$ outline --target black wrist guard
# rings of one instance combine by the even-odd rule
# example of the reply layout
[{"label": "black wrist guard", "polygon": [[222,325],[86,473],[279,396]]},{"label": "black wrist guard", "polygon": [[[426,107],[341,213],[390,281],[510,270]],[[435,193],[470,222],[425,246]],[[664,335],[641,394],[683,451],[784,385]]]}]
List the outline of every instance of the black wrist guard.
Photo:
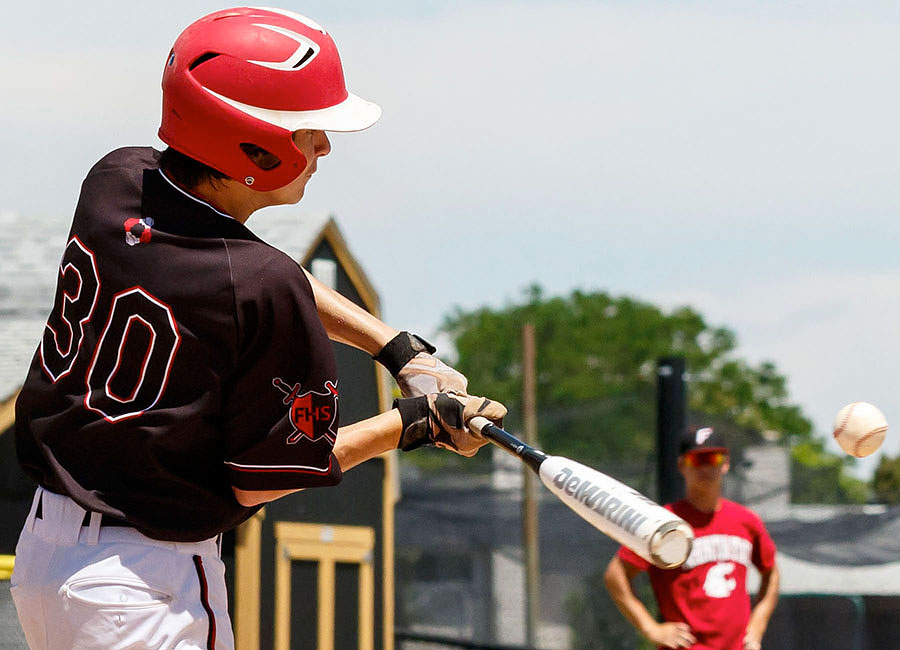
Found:
[{"label": "black wrist guard", "polygon": [[387,368],[394,377],[407,363],[420,352],[434,353],[436,348],[419,336],[406,331],[402,331],[385,345],[373,358]]},{"label": "black wrist guard", "polygon": [[401,417],[402,431],[397,447],[404,451],[409,451],[425,445],[432,445],[430,418],[427,396],[395,399],[392,406],[398,409]]}]

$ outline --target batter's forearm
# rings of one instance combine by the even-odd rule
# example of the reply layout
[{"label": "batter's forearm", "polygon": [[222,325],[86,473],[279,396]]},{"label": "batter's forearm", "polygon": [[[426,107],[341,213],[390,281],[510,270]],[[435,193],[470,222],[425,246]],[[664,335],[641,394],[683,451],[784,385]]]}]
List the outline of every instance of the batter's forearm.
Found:
[{"label": "batter's forearm", "polygon": [[377,354],[385,344],[398,334],[398,330],[389,326],[345,297],[316,279],[313,275],[304,269],[312,287],[319,317],[330,339],[355,347],[372,355]]},{"label": "batter's forearm", "polygon": [[251,507],[270,502],[282,497],[302,490],[302,488],[289,490],[243,490],[232,486],[232,490],[238,503],[245,507]]},{"label": "batter's forearm", "polygon": [[391,410],[350,425],[340,427],[333,452],[338,461],[342,471],[346,471],[368,460],[388,451],[396,449],[402,430],[401,416],[396,408]]},{"label": "batter's forearm", "polygon": [[[344,472],[378,455],[397,448],[402,428],[401,419],[398,411],[394,409],[348,426],[340,427],[333,451],[335,457]],[[250,491],[232,487],[236,499],[242,506],[249,507],[272,501],[301,490],[254,490]]]}]

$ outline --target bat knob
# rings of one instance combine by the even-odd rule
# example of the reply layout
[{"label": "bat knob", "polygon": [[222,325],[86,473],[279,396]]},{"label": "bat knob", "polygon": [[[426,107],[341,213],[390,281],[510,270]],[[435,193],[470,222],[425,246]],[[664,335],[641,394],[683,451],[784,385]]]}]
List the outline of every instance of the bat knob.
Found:
[{"label": "bat knob", "polygon": [[469,429],[481,435],[481,433],[485,426],[486,426],[492,423],[486,418],[482,416],[475,416],[468,421],[467,425]]}]

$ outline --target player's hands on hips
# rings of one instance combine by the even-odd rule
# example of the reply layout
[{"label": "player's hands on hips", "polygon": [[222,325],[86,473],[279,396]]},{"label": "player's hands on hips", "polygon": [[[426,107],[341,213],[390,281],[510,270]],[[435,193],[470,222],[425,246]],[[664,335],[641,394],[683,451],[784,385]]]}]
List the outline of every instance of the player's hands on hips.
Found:
[{"label": "player's hands on hips", "polygon": [[696,639],[692,633],[690,628],[686,623],[680,622],[665,622],[658,623],[656,627],[648,633],[648,639],[655,644],[667,648],[690,648],[696,643]]},{"label": "player's hands on hips", "polygon": [[487,441],[481,435],[469,430],[467,424],[474,416],[481,416],[501,426],[508,409],[500,403],[481,397],[440,393],[431,393],[423,396],[395,400],[395,406],[400,412],[402,423],[402,431],[398,445],[400,449],[407,451],[430,444],[445,448],[467,457],[473,456]]},{"label": "player's hands on hips", "polygon": [[420,352],[402,367],[395,377],[403,397],[415,397],[435,393],[451,393],[461,395],[467,394],[467,378],[463,375],[437,358],[426,352]]}]

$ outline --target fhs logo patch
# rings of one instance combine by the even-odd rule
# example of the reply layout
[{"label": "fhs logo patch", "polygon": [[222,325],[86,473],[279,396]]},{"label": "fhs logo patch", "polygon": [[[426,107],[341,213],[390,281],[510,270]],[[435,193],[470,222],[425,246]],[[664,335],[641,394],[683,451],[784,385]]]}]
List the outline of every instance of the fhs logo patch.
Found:
[{"label": "fhs logo patch", "polygon": [[286,440],[286,444],[296,444],[302,437],[314,442],[324,437],[333,444],[336,438],[336,432],[333,427],[337,419],[337,407],[338,393],[336,384],[330,381],[326,381],[324,386],[325,392],[310,391],[300,394],[300,383],[295,383],[292,387],[279,378],[273,378],[272,383],[274,387],[281,391],[284,395],[283,403],[290,406],[289,415],[295,431]]}]

